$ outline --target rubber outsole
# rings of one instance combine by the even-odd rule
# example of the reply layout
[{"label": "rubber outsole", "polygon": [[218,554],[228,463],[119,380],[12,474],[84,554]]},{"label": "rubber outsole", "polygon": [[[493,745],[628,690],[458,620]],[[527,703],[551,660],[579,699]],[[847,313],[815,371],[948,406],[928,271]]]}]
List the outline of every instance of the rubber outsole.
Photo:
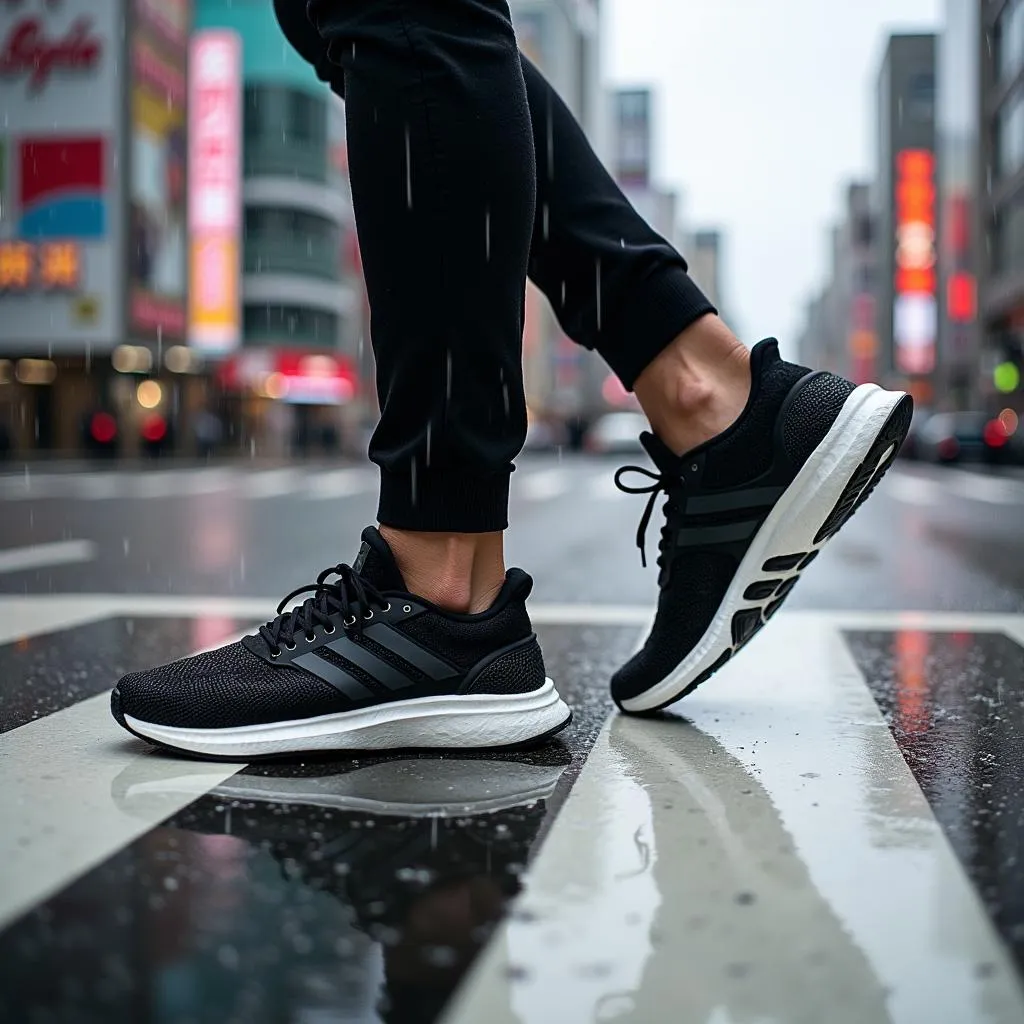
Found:
[{"label": "rubber outsole", "polygon": [[[622,702],[616,701],[621,711],[640,716],[657,713],[692,693],[713,676],[756,636],[781,606],[802,575],[821,550],[851,518],[873,492],[882,478],[896,460],[899,450],[909,431],[913,410],[913,399],[908,395],[903,395],[878,431],[871,447],[851,476],[845,488],[814,536],[814,549],[772,556],[762,564],[761,571],[769,573],[790,573],[781,580],[759,581],[748,585],[744,594],[745,600],[758,602],[736,612],[730,621],[732,644],[679,692],[650,708],[636,709],[624,707]],[[769,582],[777,584],[769,592],[766,587]]]},{"label": "rubber outsole", "polygon": [[[429,752],[437,755],[450,752],[444,748],[421,746],[408,746],[382,749],[371,747],[363,748],[351,747],[332,749],[295,750],[263,754],[247,754],[243,756],[229,756],[197,752],[167,744],[144,734],[133,728],[129,723],[121,707],[119,690],[115,687],[111,694],[111,712],[118,724],[134,736],[152,746],[189,760],[220,763],[255,763],[294,760],[300,756],[304,761],[315,760],[325,761],[359,754],[371,756],[386,756]],[[563,721],[544,732],[527,740],[507,744],[450,748],[459,752],[509,752],[534,749],[548,741],[569,726],[574,718],[570,708]]]}]

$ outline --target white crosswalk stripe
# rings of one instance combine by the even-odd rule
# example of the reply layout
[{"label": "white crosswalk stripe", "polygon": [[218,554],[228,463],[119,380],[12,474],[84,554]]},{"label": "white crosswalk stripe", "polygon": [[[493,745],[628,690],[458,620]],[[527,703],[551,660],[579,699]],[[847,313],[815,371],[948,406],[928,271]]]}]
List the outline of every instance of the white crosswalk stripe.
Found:
[{"label": "white crosswalk stripe", "polygon": [[899,469],[892,471],[882,483],[881,492],[903,503],[924,506],[941,504],[952,496],[963,499],[997,505],[1024,505],[1024,484],[1017,480],[990,476],[965,470],[942,468],[926,475]]},{"label": "white crosswalk stripe", "polygon": [[603,472],[591,478],[586,488],[586,493],[589,498],[600,501],[621,500],[629,496],[615,485],[613,472]]},{"label": "white crosswalk stripe", "polygon": [[[0,476],[0,502],[66,498],[89,501],[168,499],[223,492],[245,499],[261,500],[287,496],[308,500],[341,499],[373,492],[379,479],[376,468],[364,464],[344,467],[290,466],[259,470],[245,465],[207,466],[179,469],[102,469],[77,473],[32,472]],[[1024,505],[1024,479],[991,475],[966,469],[900,465],[887,475],[879,491],[906,505],[933,506],[954,499],[1003,506]],[[589,501],[617,501],[628,497],[616,488],[611,467],[595,472],[594,462],[567,462],[518,471],[512,478],[512,494],[517,499],[535,503],[550,501],[571,493]]]},{"label": "white crosswalk stripe", "polygon": [[362,466],[315,473],[308,479],[304,496],[314,500],[326,500],[346,497],[370,491],[376,487],[377,471]]},{"label": "white crosswalk stripe", "polygon": [[290,495],[294,495],[300,488],[300,482],[304,472],[301,468],[289,468],[250,472],[241,479],[241,490],[246,497],[260,499]]},{"label": "white crosswalk stripe", "polygon": [[933,505],[939,503],[942,499],[942,491],[940,486],[934,481],[893,471],[887,478],[883,480],[881,488],[882,492],[903,503],[917,505]]},{"label": "white crosswalk stripe", "polygon": [[569,487],[568,474],[562,468],[551,468],[526,475],[516,489],[520,497],[530,501],[539,501],[550,500],[561,495],[567,491]]},{"label": "white crosswalk stripe", "polygon": [[950,490],[963,497],[995,504],[1018,504],[1024,502],[1024,485],[1013,480],[952,469],[945,472],[946,483]]},{"label": "white crosswalk stripe", "polygon": [[215,467],[202,469],[178,470],[145,473],[128,479],[123,495],[127,497],[149,498],[164,497],[187,494],[192,495],[212,492],[230,488],[234,483],[238,472],[233,468]]}]

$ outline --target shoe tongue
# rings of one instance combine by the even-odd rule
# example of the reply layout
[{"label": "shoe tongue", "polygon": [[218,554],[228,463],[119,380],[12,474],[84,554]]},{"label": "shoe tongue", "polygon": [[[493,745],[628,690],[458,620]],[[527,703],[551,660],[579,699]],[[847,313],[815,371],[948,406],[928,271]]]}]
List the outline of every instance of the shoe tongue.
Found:
[{"label": "shoe tongue", "polygon": [[388,544],[375,527],[367,526],[361,536],[361,546],[353,564],[355,571],[380,591],[396,590],[405,592],[407,587]]},{"label": "shoe tongue", "polygon": [[678,472],[683,458],[678,456],[667,447],[661,439],[651,432],[643,431],[640,436],[641,443],[658,469],[665,473],[673,473]]}]

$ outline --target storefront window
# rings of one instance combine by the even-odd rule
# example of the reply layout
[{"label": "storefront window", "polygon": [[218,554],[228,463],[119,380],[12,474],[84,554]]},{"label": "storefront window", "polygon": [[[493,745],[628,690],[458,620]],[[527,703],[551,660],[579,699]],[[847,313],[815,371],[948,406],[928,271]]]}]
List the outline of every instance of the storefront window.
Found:
[{"label": "storefront window", "polygon": [[1007,100],[999,111],[996,124],[996,169],[998,177],[1006,177],[1015,173],[1024,163],[1024,89],[1017,89]]},{"label": "storefront window", "polygon": [[993,234],[993,259],[995,273],[1000,274],[1024,270],[1024,196],[1021,197],[998,213]]},{"label": "storefront window", "polygon": [[330,347],[336,344],[339,322],[337,314],[326,310],[283,304],[263,304],[259,305],[245,305],[243,313],[244,333],[247,341],[284,342]]},{"label": "storefront window", "polygon": [[997,81],[1007,81],[1019,72],[1024,61],[1024,2],[1020,0],[1012,0],[1005,7],[996,24],[994,38]]}]

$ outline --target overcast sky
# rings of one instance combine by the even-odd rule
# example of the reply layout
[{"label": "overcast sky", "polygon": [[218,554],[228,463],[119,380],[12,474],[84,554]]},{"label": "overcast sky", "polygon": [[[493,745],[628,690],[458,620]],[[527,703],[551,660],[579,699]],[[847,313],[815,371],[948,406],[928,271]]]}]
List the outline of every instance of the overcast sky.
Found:
[{"label": "overcast sky", "polygon": [[605,74],[616,85],[649,84],[655,88],[655,175],[659,183],[681,190],[686,221],[692,226],[721,226],[725,231],[725,290],[734,325],[748,343],[774,333],[789,352],[803,321],[805,301],[824,279],[827,265],[827,227],[839,214],[843,182],[854,176],[868,176],[874,158],[873,94],[886,36],[891,31],[935,30],[941,21],[941,0],[645,0],[605,0]]}]

